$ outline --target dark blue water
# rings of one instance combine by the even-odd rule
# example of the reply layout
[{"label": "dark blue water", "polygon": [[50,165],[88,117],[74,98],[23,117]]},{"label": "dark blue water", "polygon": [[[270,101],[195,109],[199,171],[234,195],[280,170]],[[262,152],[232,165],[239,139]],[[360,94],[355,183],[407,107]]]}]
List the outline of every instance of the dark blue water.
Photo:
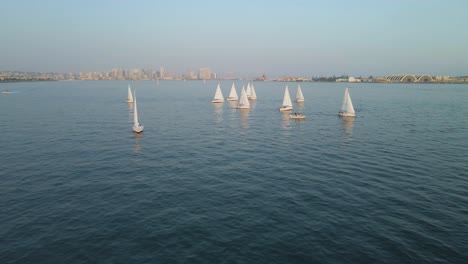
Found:
[{"label": "dark blue water", "polygon": [[[141,135],[132,134],[132,106],[125,103],[127,82],[49,82],[2,84],[2,89],[9,89],[13,93],[0,96],[0,263],[468,263],[468,85],[418,85],[301,83],[306,102],[300,109],[308,118],[302,122],[293,121],[278,111],[286,83],[255,82],[258,99],[250,111],[239,112],[227,102],[218,106],[210,104],[217,82],[159,82],[144,81],[131,83],[137,90],[140,118],[146,129]],[[346,84],[349,88],[357,114],[357,119],[346,120],[337,117]],[[232,82],[221,82],[224,97],[228,94]],[[295,95],[297,84],[289,83],[291,94]],[[236,82],[239,94],[242,83]]]}]

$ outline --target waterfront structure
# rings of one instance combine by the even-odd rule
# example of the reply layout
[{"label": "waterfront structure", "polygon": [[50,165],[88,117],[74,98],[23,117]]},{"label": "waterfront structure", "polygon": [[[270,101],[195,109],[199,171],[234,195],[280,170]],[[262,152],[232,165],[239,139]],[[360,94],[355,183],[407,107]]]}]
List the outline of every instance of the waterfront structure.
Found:
[{"label": "waterfront structure", "polygon": [[395,82],[410,83],[414,83],[418,82],[419,83],[423,83],[434,82],[435,78],[430,75],[425,74],[421,75],[407,74],[393,74],[395,75],[391,75],[384,77],[390,82]]}]

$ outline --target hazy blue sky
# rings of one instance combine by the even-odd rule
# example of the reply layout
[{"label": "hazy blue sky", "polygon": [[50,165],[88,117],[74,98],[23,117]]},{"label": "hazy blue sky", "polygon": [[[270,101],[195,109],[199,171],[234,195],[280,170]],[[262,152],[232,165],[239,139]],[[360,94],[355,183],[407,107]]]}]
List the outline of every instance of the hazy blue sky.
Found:
[{"label": "hazy blue sky", "polygon": [[395,74],[400,73],[423,73],[447,75],[468,75],[468,0],[420,0],[304,1],[295,0],[281,1],[240,0],[226,1],[181,1],[175,0],[153,1],[131,1],[117,0],[75,1],[3,0],[0,7],[0,70],[71,72],[106,71],[116,67],[156,68],[160,66],[177,73],[206,66],[221,74],[231,72],[249,76],[265,73],[270,76],[292,74],[311,76],[347,74],[358,76]]}]

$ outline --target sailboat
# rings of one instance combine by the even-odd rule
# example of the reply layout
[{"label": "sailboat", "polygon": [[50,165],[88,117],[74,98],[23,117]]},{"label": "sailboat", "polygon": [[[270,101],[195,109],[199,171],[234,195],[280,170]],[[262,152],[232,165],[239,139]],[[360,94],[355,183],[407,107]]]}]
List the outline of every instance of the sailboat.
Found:
[{"label": "sailboat", "polygon": [[136,93],[135,91],[134,100],[134,120],[133,131],[137,133],[141,133],[143,131],[144,127],[139,122],[138,118],[137,107]]},{"label": "sailboat", "polygon": [[247,98],[250,100],[256,100],[257,98],[255,90],[253,84],[251,86],[250,96]]},{"label": "sailboat", "polygon": [[304,97],[300,86],[299,84],[297,89],[295,102],[304,102]]},{"label": "sailboat", "polygon": [[247,85],[246,91],[246,95],[248,99],[251,95],[251,87],[249,82]]},{"label": "sailboat", "polygon": [[230,91],[229,98],[228,96],[227,101],[236,101],[238,100],[238,96],[236,91],[234,83],[233,83]]},{"label": "sailboat", "polygon": [[212,101],[212,103],[222,103],[224,102],[224,98],[220,88],[220,86],[218,83],[217,87],[214,97]]},{"label": "sailboat", "polygon": [[242,87],[241,94],[241,96],[237,105],[237,108],[240,109],[248,109],[250,108],[250,104],[247,97],[246,92],[244,88],[245,87]]},{"label": "sailboat", "polygon": [[290,114],[290,118],[293,119],[305,119],[305,115],[304,115],[300,113],[293,113],[295,114]]},{"label": "sailboat", "polygon": [[282,105],[279,109],[281,111],[290,111],[294,108],[292,108],[292,103],[289,92],[288,87],[289,86],[286,86],[283,100],[283,104]]},{"label": "sailboat", "polygon": [[339,116],[348,117],[355,117],[355,112],[351,99],[348,88],[346,88],[345,92],[341,109],[341,111],[339,111]]},{"label": "sailboat", "polygon": [[130,85],[129,83],[128,88],[128,94],[126,102],[130,103],[134,102],[134,101]]}]

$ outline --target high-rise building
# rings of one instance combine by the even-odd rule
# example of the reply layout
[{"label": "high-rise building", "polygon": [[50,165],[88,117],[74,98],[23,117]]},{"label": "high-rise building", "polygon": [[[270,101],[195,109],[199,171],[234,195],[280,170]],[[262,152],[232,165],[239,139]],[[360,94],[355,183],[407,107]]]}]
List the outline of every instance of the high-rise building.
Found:
[{"label": "high-rise building", "polygon": [[133,69],[131,69],[129,73],[129,79],[134,80],[139,80],[143,78],[143,71],[141,69],[135,68]]},{"label": "high-rise building", "polygon": [[200,68],[199,71],[199,79],[206,80],[207,80],[211,79],[211,69],[209,68]]},{"label": "high-rise building", "polygon": [[145,72],[145,79],[153,79],[153,71],[150,67],[149,69],[146,69]]},{"label": "high-rise building", "polygon": [[195,73],[191,70],[190,70],[185,74],[185,78],[190,80],[191,79],[197,79],[197,77]]},{"label": "high-rise building", "polygon": [[165,77],[164,72],[164,68],[162,67],[160,67],[159,73],[159,77],[160,79],[164,79]]}]

